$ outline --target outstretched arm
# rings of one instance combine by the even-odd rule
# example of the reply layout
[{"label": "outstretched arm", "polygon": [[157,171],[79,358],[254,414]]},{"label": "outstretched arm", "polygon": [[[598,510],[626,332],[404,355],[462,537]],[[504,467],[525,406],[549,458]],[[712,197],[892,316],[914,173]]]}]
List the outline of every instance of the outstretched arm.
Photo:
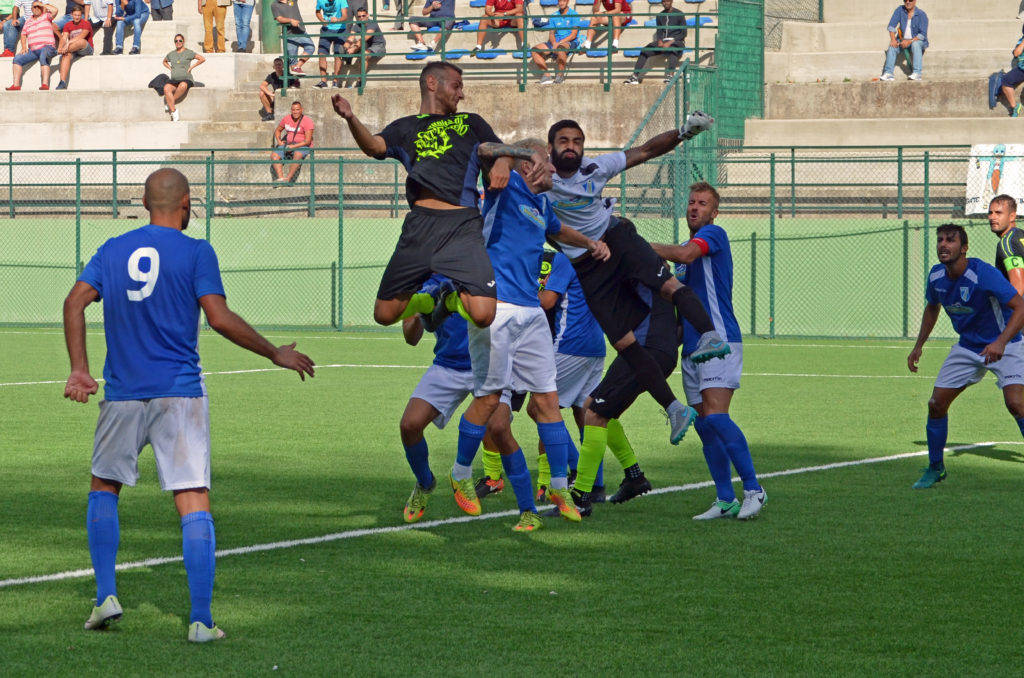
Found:
[{"label": "outstretched arm", "polygon": [[382,136],[371,134],[368,130],[355,115],[349,102],[339,94],[332,96],[332,104],[335,111],[339,116],[345,119],[352,135],[360,149],[369,157],[378,158],[382,157],[387,151],[387,144]]},{"label": "outstretched arm", "polygon": [[701,132],[710,128],[714,121],[711,117],[700,111],[695,111],[687,117],[686,122],[682,128],[665,132],[654,137],[641,146],[625,150],[627,169],[664,154],[673,149],[682,141],[691,139]]},{"label": "outstretched arm", "polygon": [[71,370],[65,386],[64,397],[83,403],[88,402],[88,396],[97,392],[99,384],[90,376],[86,345],[84,308],[100,297],[98,291],[85,282],[77,281],[64,302],[63,309],[65,339],[70,360]]},{"label": "outstretched arm", "polygon": [[561,243],[585,249],[598,261],[607,261],[610,257],[610,251],[606,243],[602,241],[596,241],[584,235],[575,229],[562,225],[558,233],[552,236],[553,239]]},{"label": "outstretched arm", "polygon": [[935,325],[939,316],[940,304],[927,304],[924,310],[918,335],[915,345],[907,359],[908,363],[908,367],[910,371],[916,373],[918,370],[917,364],[922,354],[923,347]]},{"label": "outstretched arm", "polygon": [[652,247],[661,258],[667,261],[684,264],[689,264],[704,255],[699,246],[692,242],[689,242],[681,245],[676,245],[655,243],[651,243]]},{"label": "outstretched arm", "polygon": [[278,366],[296,371],[304,381],[305,375],[314,376],[314,362],[307,356],[294,350],[296,344],[275,347],[254,329],[243,319],[228,308],[224,296],[217,294],[207,294],[198,299],[212,328],[226,338],[241,347],[268,358]]}]

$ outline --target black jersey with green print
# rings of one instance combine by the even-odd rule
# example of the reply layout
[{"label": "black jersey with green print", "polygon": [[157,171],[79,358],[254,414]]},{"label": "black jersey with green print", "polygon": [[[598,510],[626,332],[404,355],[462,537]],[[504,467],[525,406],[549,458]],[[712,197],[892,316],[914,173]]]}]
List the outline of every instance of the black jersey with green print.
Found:
[{"label": "black jersey with green print", "polygon": [[408,116],[393,121],[378,134],[386,141],[387,149],[378,159],[390,157],[399,161],[407,168],[406,195],[410,206],[420,197],[422,189],[426,189],[437,198],[450,204],[477,208],[479,201],[477,185],[481,167],[476,151],[480,143],[500,141],[486,121],[476,113],[457,113],[449,115],[427,114]]},{"label": "black jersey with green print", "polygon": [[1011,269],[1024,269],[1024,231],[1015,227],[1006,232],[1000,239],[997,249],[996,258],[996,266],[1007,278]]}]

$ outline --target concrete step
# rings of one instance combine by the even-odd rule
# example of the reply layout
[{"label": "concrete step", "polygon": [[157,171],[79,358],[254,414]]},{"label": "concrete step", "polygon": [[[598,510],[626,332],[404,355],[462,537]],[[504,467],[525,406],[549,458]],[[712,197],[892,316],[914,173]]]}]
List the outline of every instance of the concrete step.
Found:
[{"label": "concrete step", "polygon": [[[887,46],[889,38],[886,28],[886,20],[869,22],[837,23],[820,24],[801,22],[784,22],[781,52],[848,52],[870,49],[884,50]],[[997,47],[1004,45],[1008,53],[1021,35],[1019,22],[1003,19],[973,20],[930,20],[928,34],[931,51],[957,47],[974,46]]]},{"label": "concrete step", "polygon": [[877,145],[885,146],[924,145],[968,145],[980,143],[1016,143],[1022,135],[1022,120],[1009,118],[964,117],[960,118],[840,119],[747,120],[745,124],[745,145],[750,146],[790,145],[799,146],[848,146]]},{"label": "concrete step", "polygon": [[1009,110],[1002,101],[993,111],[988,108],[987,79],[977,78],[970,80],[932,81],[913,82],[902,79],[891,82],[803,83],[770,84],[766,86],[766,119],[833,118],[857,118],[868,112],[872,118],[1007,117]]},{"label": "concrete step", "polygon": [[[845,79],[864,81],[880,76],[884,62],[884,50],[880,47],[872,50],[841,52],[765,52],[765,79],[767,83],[796,82],[841,82]],[[923,63],[923,71],[925,79],[938,78],[943,80],[964,79],[986,79],[989,74],[1001,68],[1006,69],[1010,67],[1010,54],[1007,48],[992,49],[974,48],[970,49],[931,49],[926,52]],[[905,61],[901,58],[897,61],[896,78],[902,78],[901,69]]]},{"label": "concrete step", "polygon": [[[204,29],[201,15],[194,18],[163,21],[149,21],[145,26],[142,37],[142,53],[163,55],[173,49],[173,36],[180,33],[186,38],[186,47],[200,53],[202,52]],[[225,33],[226,46],[230,52],[237,42],[233,14],[229,9],[226,20]],[[260,22],[255,14],[251,23],[252,37],[250,43],[258,53],[260,46],[259,38]],[[131,44],[130,32],[125,38],[125,50],[129,49]]]},{"label": "concrete step", "polygon": [[[925,12],[931,21],[942,19],[990,19],[1011,22],[1015,19],[1018,9],[1017,0],[971,0],[967,2],[960,0],[919,0],[919,8]],[[860,0],[854,3],[847,0],[825,0],[824,17],[826,23],[863,21],[876,19],[882,24],[882,30],[899,3],[892,0]]]},{"label": "concrete step", "polygon": [[[0,120],[8,121],[17,120],[28,111],[32,112],[31,121],[59,126],[69,121],[81,123],[104,123],[114,126],[136,122],[166,122],[169,116],[164,110],[164,100],[151,89],[141,90],[120,92],[116,97],[99,96],[93,91],[42,92],[35,90],[6,93],[0,100]],[[180,121],[203,121],[213,119],[223,121],[249,119],[231,101],[232,93],[222,89],[194,88],[179,105]],[[253,97],[253,111],[257,104]]]}]

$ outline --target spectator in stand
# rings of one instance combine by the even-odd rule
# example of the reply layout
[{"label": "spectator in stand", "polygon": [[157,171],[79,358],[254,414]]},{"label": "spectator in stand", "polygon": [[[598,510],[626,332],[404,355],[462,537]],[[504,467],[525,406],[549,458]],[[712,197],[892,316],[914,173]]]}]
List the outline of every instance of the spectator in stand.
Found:
[{"label": "spectator in stand", "polygon": [[84,8],[86,4],[89,4],[89,0],[66,0],[65,14],[54,21],[54,23],[58,31],[62,31],[65,24],[69,21],[71,21],[72,10],[77,7],[80,8]]},{"label": "spectator in stand", "polygon": [[651,57],[664,54],[667,58],[664,82],[669,82],[674,71],[678,67],[687,33],[685,16],[679,9],[673,9],[673,0],[662,0],[663,11],[656,17],[656,29],[653,40],[642,49],[634,67],[634,72],[624,83],[631,85],[639,84],[642,80],[644,70],[647,60]]},{"label": "spectator in stand", "polygon": [[[455,7],[455,0],[426,0],[422,12],[423,18],[411,23],[412,34],[415,42],[411,50],[418,51],[440,51],[454,25]],[[440,31],[432,47],[428,47],[423,40],[422,32],[434,26],[438,26]]]},{"label": "spectator in stand", "polygon": [[173,19],[173,0],[152,0],[150,1],[152,21],[161,21]]},{"label": "spectator in stand", "polygon": [[41,90],[49,90],[50,62],[56,52],[56,39],[59,34],[52,22],[59,12],[55,6],[43,3],[39,0],[34,0],[31,7],[31,15],[26,21],[21,33],[22,52],[13,58],[13,84],[5,89],[9,91],[20,90],[24,67],[38,61],[41,72]]},{"label": "spectator in stand", "polygon": [[32,16],[31,8],[34,0],[14,0],[14,5],[11,13],[3,23],[2,29],[4,42],[4,51],[0,56],[7,57],[14,57],[17,49],[19,37],[27,19]]},{"label": "spectator in stand", "polygon": [[[274,119],[275,101],[275,92],[283,87],[284,83],[284,63],[282,57],[276,57],[273,62],[274,70],[268,74],[264,81],[260,83],[260,90],[259,97],[262,105],[260,111],[260,116],[263,121],[269,121]],[[291,79],[289,83],[290,87],[298,88],[301,85],[299,79]]]},{"label": "spectator in stand", "polygon": [[595,38],[598,27],[612,25],[612,48],[618,48],[618,41],[622,31],[622,27],[629,23],[631,19],[631,4],[626,0],[594,0],[592,11],[594,16],[590,21],[586,39],[582,45],[583,50],[590,49]]},{"label": "spectator in stand", "polygon": [[890,44],[886,51],[886,59],[880,79],[884,81],[894,81],[894,70],[897,57],[901,50],[909,49],[911,53],[912,69],[909,80],[921,81],[923,54],[929,45],[927,37],[928,19],[924,11],[916,7],[917,0],[904,0],[903,4],[895,9],[887,28],[890,38]]},{"label": "spectator in stand", "polygon": [[255,0],[233,0],[234,21],[236,30],[236,52],[248,52],[248,45],[251,38],[251,20],[255,5]]},{"label": "spectator in stand", "polygon": [[61,39],[57,51],[60,56],[59,69],[59,82],[55,89],[60,90],[67,89],[71,65],[78,58],[94,54],[92,41],[93,29],[91,22],[84,18],[84,9],[77,5],[72,11],[72,19],[65,23],[61,33]]},{"label": "spectator in stand", "polygon": [[1011,111],[1011,117],[1024,117],[1024,104],[1016,100],[1015,88],[1024,83],[1024,33],[1012,51],[1014,66],[1008,73],[999,72],[992,75],[989,80],[989,109],[996,107],[999,93],[1002,93]]},{"label": "spectator in stand", "polygon": [[141,36],[144,28],[149,19],[150,15],[148,0],[120,0],[115,11],[115,17],[117,24],[115,31],[115,45],[114,54],[119,55],[123,53],[124,34],[127,27],[131,27],[133,34],[133,46],[128,54],[135,55],[140,53],[141,45]]},{"label": "spectator in stand", "polygon": [[[359,54],[363,49],[365,38],[366,66],[366,72],[386,54],[386,41],[378,23],[369,19],[367,7],[361,7],[355,12],[356,20],[349,25],[348,35],[345,45],[345,51],[349,54]],[[362,70],[359,57],[348,57],[343,60],[350,68],[349,76],[361,76]]]},{"label": "spectator in stand", "polygon": [[297,56],[300,50],[307,56],[296,61],[290,69],[293,74],[302,75],[302,67],[309,59],[308,55],[312,55],[314,51],[314,45],[307,33],[296,0],[275,0],[271,6],[271,10],[277,22],[286,26],[286,43],[288,55]]},{"label": "spectator in stand", "polygon": [[345,53],[345,21],[349,18],[349,13],[347,0],[317,0],[316,7],[316,16],[319,21],[324,22],[321,26],[317,52],[321,55],[318,61],[321,80],[315,87],[324,88],[328,87],[327,77],[327,56],[334,52],[334,82],[336,86],[340,85],[340,75],[342,64],[341,55]]},{"label": "spectator in stand", "polygon": [[[207,53],[216,52],[222,53],[226,51],[225,42],[225,21],[227,6],[231,4],[232,0],[198,0],[198,12],[203,15],[204,31],[203,51]],[[215,44],[213,31],[215,22],[217,35]]]},{"label": "spectator in stand", "polygon": [[[489,29],[501,29],[513,27],[519,30],[515,31],[517,49],[521,49],[524,42],[524,34],[523,30],[524,22],[524,15],[523,0],[486,0],[485,11],[485,16],[479,24],[476,43],[473,49],[474,52],[481,50]],[[498,33],[499,42],[503,33]]]},{"label": "spectator in stand", "polygon": [[[579,14],[573,9],[569,8],[569,0],[558,0],[558,11],[548,17],[549,35],[547,41],[534,46],[532,50],[532,59],[537,68],[545,73],[540,82],[541,85],[562,84],[564,80],[569,54],[578,47]],[[556,61],[556,76],[553,80],[547,72],[548,68],[546,61],[549,57],[554,57]]]},{"label": "spectator in stand", "polygon": [[112,54],[114,33],[117,23],[114,18],[114,6],[118,0],[91,0],[91,18],[94,36],[102,26],[103,30],[103,41],[101,55],[107,55]]},{"label": "spectator in stand", "polygon": [[303,114],[303,108],[300,102],[296,101],[291,104],[291,112],[281,120],[274,133],[274,139],[275,147],[271,154],[271,159],[275,162],[272,167],[278,183],[292,182],[300,166],[298,163],[291,164],[287,176],[283,176],[283,168],[279,161],[283,159],[294,160],[302,160],[309,154],[313,144],[314,123],[310,117]]},{"label": "spectator in stand", "polygon": [[205,58],[186,48],[183,34],[176,34],[174,38],[174,49],[166,55],[163,61],[163,65],[170,70],[169,80],[164,86],[165,109],[170,115],[172,121],[179,121],[179,116],[177,105],[186,95],[189,89],[194,83],[192,70],[205,62]]},{"label": "spectator in stand", "polygon": [[6,20],[13,13],[13,9],[15,5],[14,0],[0,0],[0,20]]}]

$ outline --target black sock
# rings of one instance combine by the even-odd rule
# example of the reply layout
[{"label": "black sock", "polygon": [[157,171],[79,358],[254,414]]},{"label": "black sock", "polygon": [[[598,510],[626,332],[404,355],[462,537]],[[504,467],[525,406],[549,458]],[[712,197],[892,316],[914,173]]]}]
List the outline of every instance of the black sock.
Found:
[{"label": "black sock", "polygon": [[701,301],[689,286],[684,285],[674,292],[671,299],[677,310],[678,317],[687,321],[698,333],[702,334],[715,330],[714,326]]},{"label": "black sock", "polygon": [[676,400],[662,373],[660,366],[647,350],[636,341],[624,349],[620,350],[619,353],[634,372],[637,380],[645,391],[649,392],[663,409],[667,409],[670,404]]},{"label": "black sock", "polygon": [[638,464],[635,464],[625,469],[624,469],[626,477],[629,479],[634,480],[641,478],[643,474]]}]

